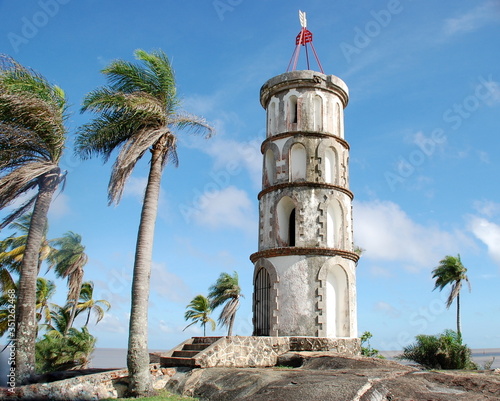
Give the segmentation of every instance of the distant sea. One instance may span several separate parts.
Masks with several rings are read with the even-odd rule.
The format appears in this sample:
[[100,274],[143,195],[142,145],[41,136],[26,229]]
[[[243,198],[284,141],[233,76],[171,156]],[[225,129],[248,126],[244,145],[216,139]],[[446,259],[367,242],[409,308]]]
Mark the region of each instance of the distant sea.
[[[127,349],[108,348],[97,348],[94,352],[90,367],[95,368],[121,368],[126,367],[126,363]],[[500,368],[500,348],[491,348],[487,349],[472,349],[472,359],[481,367],[483,367],[485,363],[490,361],[495,358],[491,368]],[[389,359],[394,359],[395,356],[401,353],[401,351],[383,351],[382,354]],[[151,350],[151,352],[156,351],[160,351],[158,350]]]

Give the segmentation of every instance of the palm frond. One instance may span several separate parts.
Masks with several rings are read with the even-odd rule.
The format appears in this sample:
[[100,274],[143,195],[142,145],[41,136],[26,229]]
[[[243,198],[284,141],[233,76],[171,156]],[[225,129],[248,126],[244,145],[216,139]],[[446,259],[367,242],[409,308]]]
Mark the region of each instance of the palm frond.
[[56,180],[60,180],[60,171],[57,165],[51,162],[33,162],[19,167],[7,174],[0,177],[0,210],[12,202],[21,195],[32,189],[36,188],[39,184],[38,179],[43,176],[53,176]]
[[75,153],[83,159],[87,159],[95,155],[102,156],[105,163],[110,158],[111,153],[130,137],[135,131],[141,127],[141,122],[126,114],[116,112],[114,113],[102,113],[89,123],[85,124],[78,129],[75,144]]
[[228,326],[230,322],[230,321],[234,316],[239,307],[239,297],[235,298],[232,298],[225,304],[223,309],[218,319],[219,323],[224,326]]
[[145,131],[140,131],[135,134],[123,145],[117,158],[113,166],[112,173],[108,188],[108,200],[109,204],[116,203],[120,201],[124,188],[126,182],[133,170],[137,162],[141,159],[145,152],[151,148],[157,141],[169,131],[164,128],[150,131],[145,136]]
[[207,139],[211,138],[214,134],[215,130],[204,118],[194,115],[187,113],[180,113],[169,118],[169,125],[177,129],[186,130],[194,134],[204,134],[204,137]]
[[140,49],[135,51],[135,57],[140,60],[146,63],[152,73],[152,82],[154,85],[155,91],[150,93],[164,100],[164,104],[167,104],[167,109],[170,111],[177,109],[178,103],[176,92],[176,88],[175,75],[170,61],[165,53],[161,50],[157,50],[150,53]]

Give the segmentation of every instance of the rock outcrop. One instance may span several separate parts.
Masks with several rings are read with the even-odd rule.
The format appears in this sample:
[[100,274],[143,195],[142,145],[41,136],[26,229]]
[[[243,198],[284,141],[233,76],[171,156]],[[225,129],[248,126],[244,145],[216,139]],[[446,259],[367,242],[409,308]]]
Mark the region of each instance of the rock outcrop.
[[277,368],[223,368],[195,369],[185,372],[177,372],[166,385],[171,391],[212,401],[230,401],[234,400],[249,401],[279,400],[294,401],[386,401],[419,401],[500,400],[500,375],[490,372],[441,372],[423,371],[416,368],[385,360],[361,357],[347,357],[331,353],[300,352],[287,354],[280,357]]

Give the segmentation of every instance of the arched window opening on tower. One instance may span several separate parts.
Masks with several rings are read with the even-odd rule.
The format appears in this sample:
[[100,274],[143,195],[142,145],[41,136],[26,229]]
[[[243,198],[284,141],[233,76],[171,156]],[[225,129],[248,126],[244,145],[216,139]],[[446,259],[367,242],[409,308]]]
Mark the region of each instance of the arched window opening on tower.
[[325,168],[324,166],[325,172],[324,170],[325,176],[325,183],[331,184],[335,184],[336,182],[336,154],[333,148],[329,147],[325,150]]
[[295,208],[291,211],[289,219],[288,245],[292,247],[296,245],[295,243],[296,233],[296,210]]
[[333,200],[328,206],[327,211],[327,225],[326,229],[327,239],[327,247],[332,248],[337,248],[342,249],[341,227],[342,217],[342,213],[339,202],[337,200]]
[[347,277],[343,268],[339,265],[335,265],[328,268],[326,287],[326,308],[327,312],[326,337],[344,337],[348,336],[346,329],[348,326],[348,318],[343,311],[348,310],[347,299]]
[[270,276],[266,269],[262,267],[257,273],[254,284],[254,336],[269,336],[270,328],[270,316],[271,312],[270,303],[270,291],[271,287]]
[[323,129],[323,100],[320,95],[315,95],[314,98],[314,103],[313,107],[314,113],[314,123],[313,130],[316,131],[322,131]]
[[276,104],[274,101],[270,103],[268,110],[268,136],[276,135],[277,131],[276,126],[277,121],[276,116]]
[[336,135],[342,138],[344,137],[343,132],[343,128],[341,125],[341,109],[339,103],[336,103],[336,114],[335,112],[336,120]]
[[306,149],[302,144],[296,143],[291,147],[289,164],[290,176],[291,181],[306,180],[306,160],[307,162]]
[[297,96],[293,95],[289,97],[289,122],[293,124],[297,124],[298,120],[298,107]]
[[285,196],[278,202],[277,207],[276,214],[278,218],[278,225],[277,229],[278,233],[277,239],[278,243],[277,246],[295,246],[296,240],[295,241],[296,226],[295,209],[295,205],[293,201],[290,197]]
[[276,165],[274,153],[271,149],[268,149],[265,154],[264,182],[264,186],[266,187],[274,184],[276,175]]

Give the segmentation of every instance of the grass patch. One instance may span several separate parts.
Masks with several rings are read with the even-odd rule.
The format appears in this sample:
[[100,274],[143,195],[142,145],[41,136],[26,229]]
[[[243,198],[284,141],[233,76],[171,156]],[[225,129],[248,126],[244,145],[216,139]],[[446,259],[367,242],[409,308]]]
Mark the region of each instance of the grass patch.
[[[157,395],[148,397],[138,398],[142,401],[197,401],[197,398],[186,397],[170,393],[169,391],[165,390],[157,390]],[[136,398],[119,398],[117,399],[106,399],[102,401],[130,401]]]

